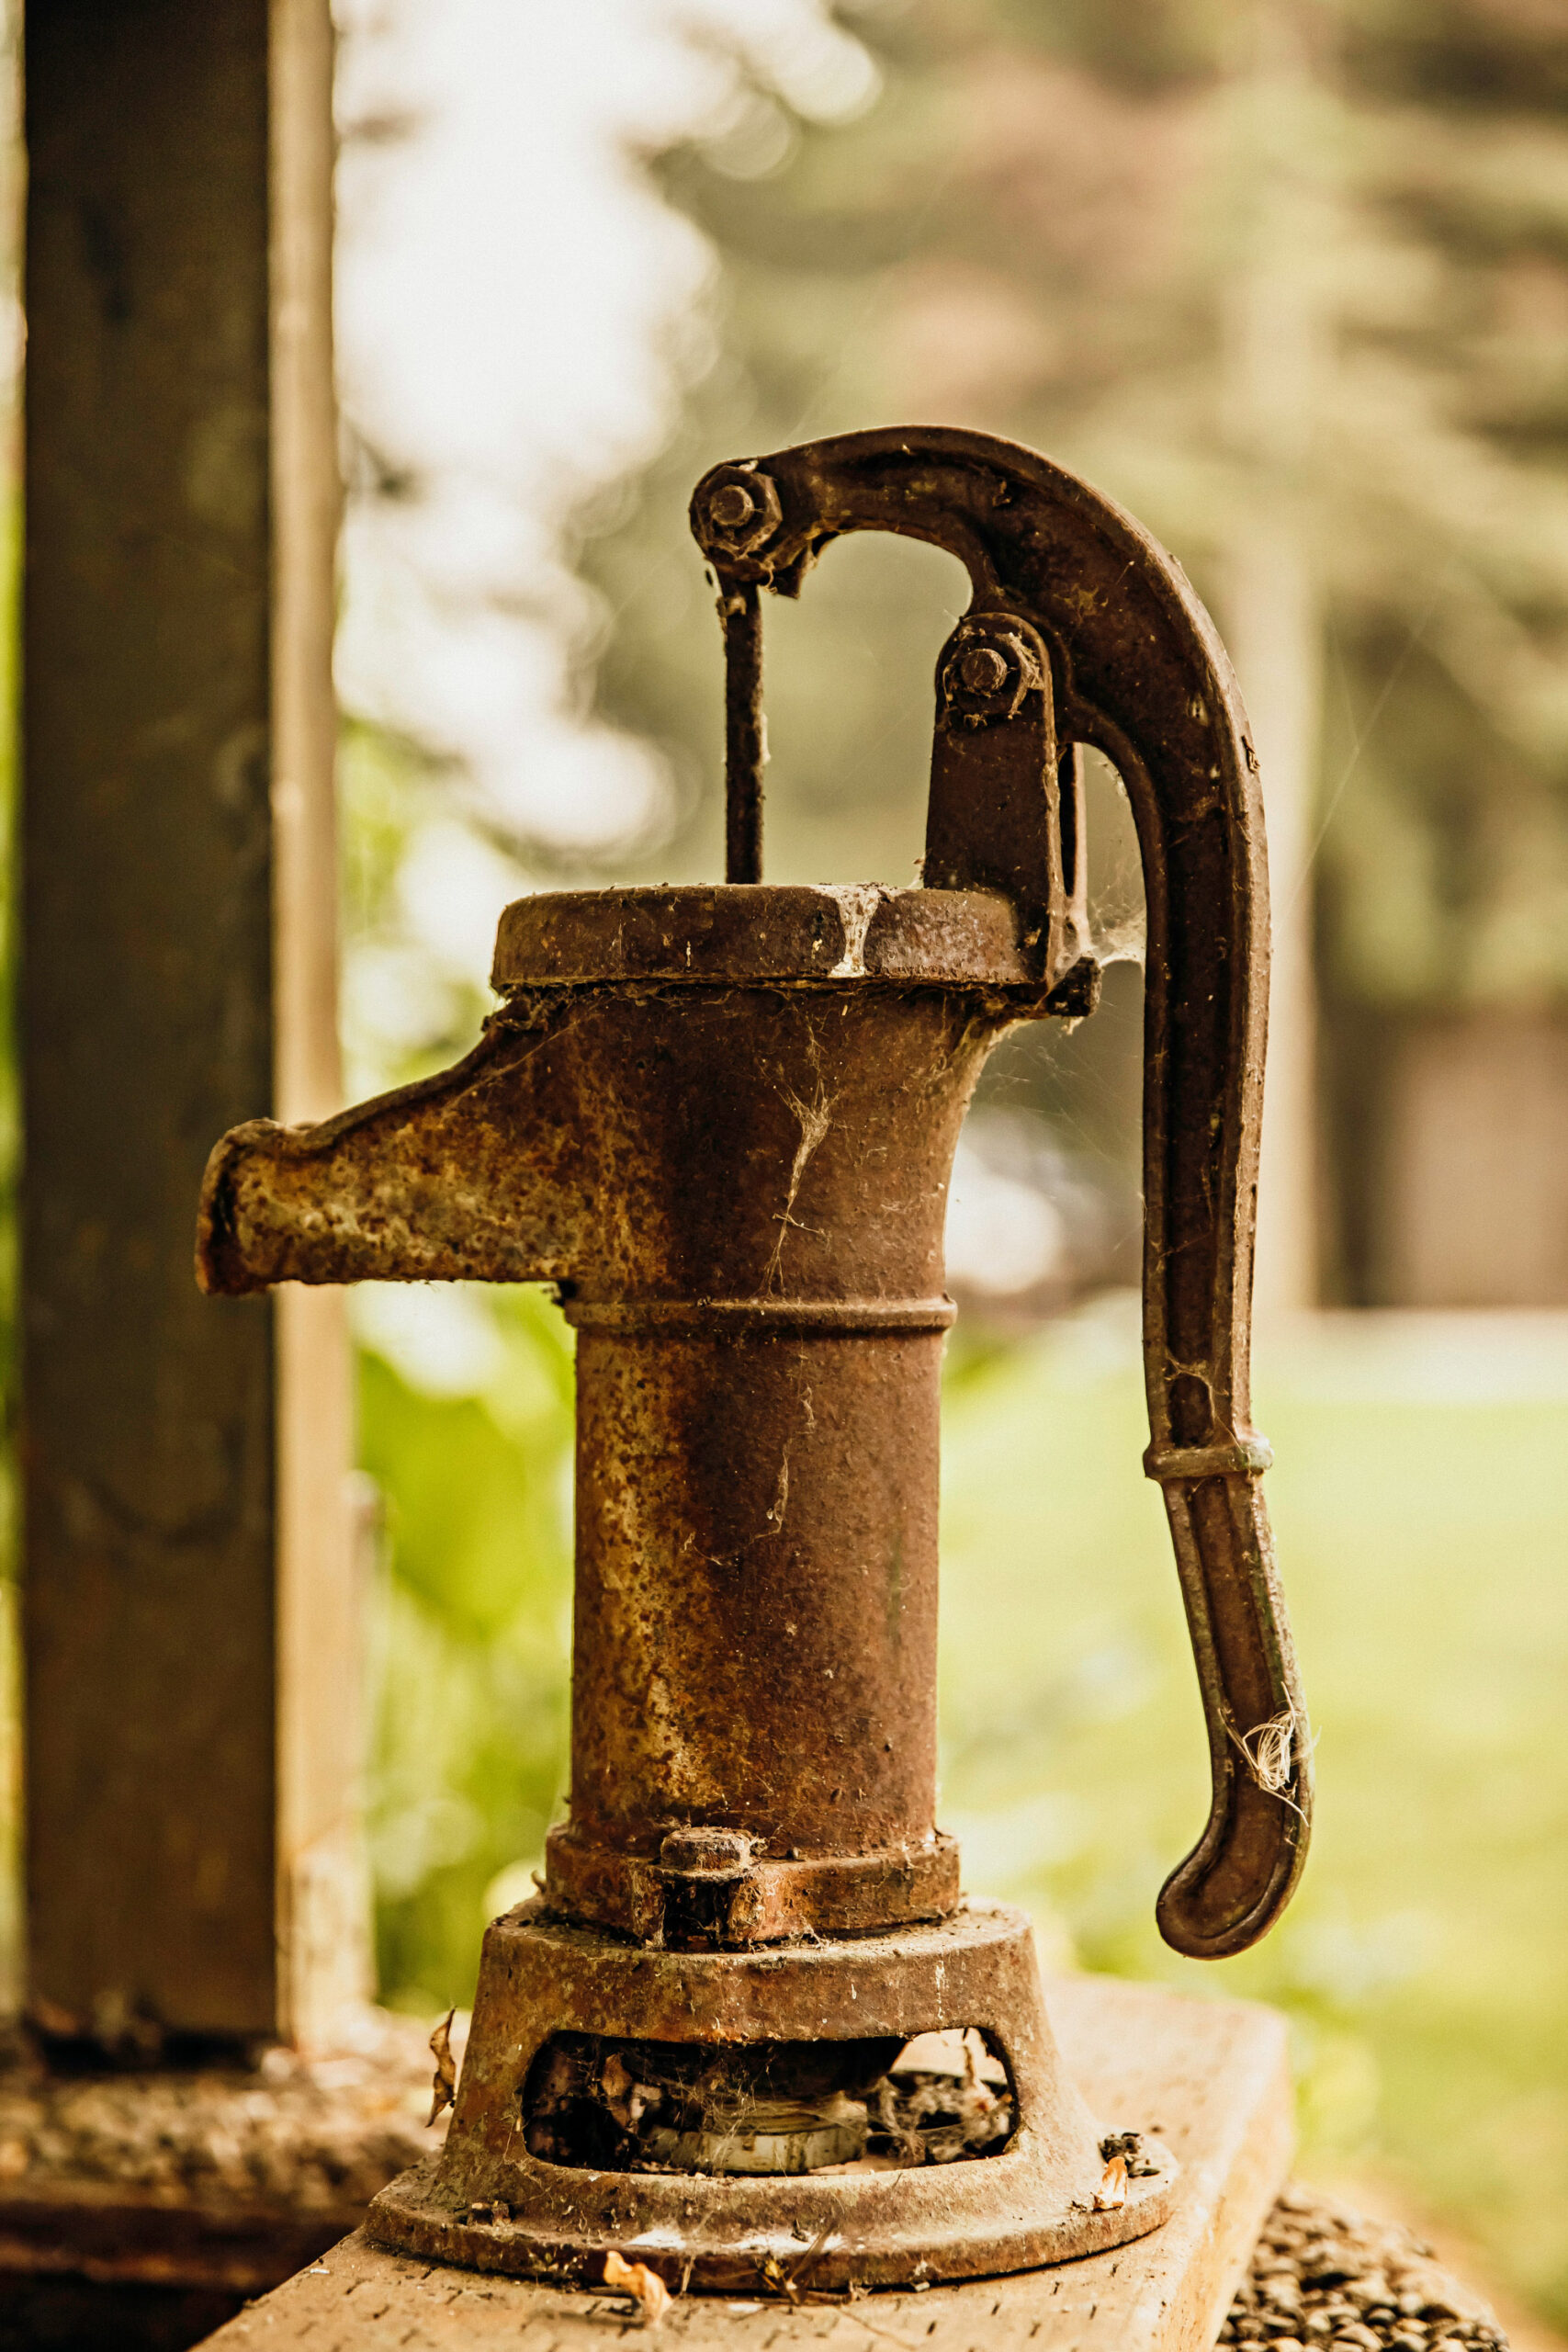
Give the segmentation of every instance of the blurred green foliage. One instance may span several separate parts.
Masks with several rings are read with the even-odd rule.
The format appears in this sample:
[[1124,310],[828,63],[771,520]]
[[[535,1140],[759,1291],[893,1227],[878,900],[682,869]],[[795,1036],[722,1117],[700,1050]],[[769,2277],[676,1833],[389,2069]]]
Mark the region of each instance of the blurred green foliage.
[[[379,1353],[360,1354],[361,1460],[376,1484],[383,1524],[376,1631],[378,1699],[371,1765],[370,1829],[380,1984],[392,2003],[424,2013],[470,1995],[483,1919],[523,1895],[563,1792],[570,1593],[571,1345],[562,1317],[542,1293],[500,1291],[490,1304],[502,1341],[501,1359],[479,1395],[423,1395]],[[492,1882],[510,1864],[514,1880],[492,1900]]]

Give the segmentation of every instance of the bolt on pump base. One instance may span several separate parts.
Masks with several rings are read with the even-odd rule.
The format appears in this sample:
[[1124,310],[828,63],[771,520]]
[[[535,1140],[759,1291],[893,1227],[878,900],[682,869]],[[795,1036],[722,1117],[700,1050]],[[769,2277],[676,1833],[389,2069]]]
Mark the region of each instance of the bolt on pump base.
[[[1086,921],[1079,744],[1097,743],[1121,770],[1138,821],[1148,904],[1145,1325],[1152,1442],[1144,1466],[1163,1486],[1208,1719],[1214,1794],[1208,1826],[1159,1899],[1167,1939],[1201,1957],[1243,1950],[1279,1915],[1303,1861],[1310,1793],[1302,1709],[1258,1484],[1269,1454],[1247,1417],[1247,1324],[1267,965],[1266,884],[1256,764],[1225,655],[1179,571],[1124,514],[1042,458],[976,434],[929,430],[857,435],[715,470],[695,492],[693,528],[716,576],[728,660],[728,880],[724,886],[537,895],[505,910],[492,976],[502,1003],[463,1063],[315,1127],[242,1126],[214,1150],[200,1210],[199,1273],[212,1292],[363,1279],[550,1281],[578,1331],[577,1546],[570,1817],[550,1835],[543,1892],[488,1930],[469,2043],[446,2150],[380,2195],[367,2225],[380,2243],[480,2267],[595,2282],[612,2247],[694,2289],[886,2286],[1013,2271],[1124,2242],[1166,2218],[1177,2169],[1141,2117],[1090,2117],[1055,2052],[1024,1915],[962,1894],[958,1849],[934,1820],[938,1401],[947,1180],[964,1114],[987,1052],[1016,1022],[1091,1012],[1099,982]],[[975,599],[941,656],[923,888],[769,887],[761,881],[759,590],[793,594],[831,537],[867,527],[926,537],[965,560]]]

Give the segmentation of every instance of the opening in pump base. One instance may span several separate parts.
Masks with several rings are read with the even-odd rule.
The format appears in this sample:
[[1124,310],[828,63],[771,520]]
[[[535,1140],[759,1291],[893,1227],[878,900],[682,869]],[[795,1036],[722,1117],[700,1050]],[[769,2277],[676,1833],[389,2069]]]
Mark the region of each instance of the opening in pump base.
[[[1092,2118],[1065,2070],[1046,2018],[1029,1920],[1020,1911],[969,1901],[946,1920],[879,1936],[740,1951],[678,1953],[618,1942],[525,1904],[488,1931],[468,2054],[444,2154],[393,2182],[371,2205],[367,2232],[380,2245],[489,2270],[596,2284],[611,2250],[649,2265],[675,2288],[748,2292],[901,2286],[1013,2272],[1101,2250],[1143,2235],[1168,2217],[1179,2167],[1139,2116]],[[781,2132],[777,2173],[719,2168],[712,2131],[682,2132],[679,2096],[704,2083],[716,2115],[750,2079],[771,2103],[757,2120],[779,2123],[772,2108],[832,2090],[837,2125],[814,2144],[799,2129]],[[980,2105],[993,2094],[1006,2125],[991,2137],[921,2137],[896,2067],[916,2035],[970,2035]],[[892,2066],[894,2097],[880,2097],[893,2131],[910,2123],[903,2155],[845,2162],[853,2116]],[[616,2147],[583,2139],[581,2089],[607,2076],[606,2124],[629,2119]],[[637,2131],[634,2089],[671,2097],[672,2125]]]

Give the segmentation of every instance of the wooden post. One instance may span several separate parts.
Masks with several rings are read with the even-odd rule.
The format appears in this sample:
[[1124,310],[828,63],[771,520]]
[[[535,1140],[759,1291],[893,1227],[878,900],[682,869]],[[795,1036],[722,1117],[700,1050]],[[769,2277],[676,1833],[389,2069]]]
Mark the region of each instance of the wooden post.
[[[276,1115],[289,1123],[319,1121],[344,1103],[337,1019],[338,877],[334,776],[338,717],[332,672],[341,495],[332,335],[333,118],[331,0],[271,0],[272,324],[274,1012]],[[276,1387],[279,2022],[296,2039],[311,2045],[330,2040],[333,2019],[370,1993],[369,1882],[356,1804],[362,1742],[359,1694],[361,1603],[346,1501],[353,1438],[345,1296],[291,1285],[276,1295]]]
[[354,1816],[357,1666],[347,1507],[348,1380],[341,1313],[333,1299],[210,1302],[191,1272],[194,1205],[209,1141],[239,1117],[316,1117],[337,1102],[330,661],[337,498],[330,346],[331,32],[328,0],[32,0],[26,20],[28,368],[24,604],[21,1027],[25,1138],[22,1242],[28,1979],[33,2015],[53,2030],[144,2041],[319,2037],[339,2003],[365,1994],[365,1904]]

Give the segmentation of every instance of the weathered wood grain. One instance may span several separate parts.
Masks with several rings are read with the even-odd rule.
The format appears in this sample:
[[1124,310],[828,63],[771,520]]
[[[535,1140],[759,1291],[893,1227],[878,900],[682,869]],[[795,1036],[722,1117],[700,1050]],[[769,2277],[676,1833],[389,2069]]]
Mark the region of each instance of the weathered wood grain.
[[327,0],[55,1],[26,11],[28,316],[20,1023],[26,1144],[20,1194],[28,1999],[46,2030],[155,2048],[163,2039],[317,2038],[336,2007],[363,1991],[365,1890],[353,1834],[355,1603],[345,1494],[350,1419],[345,1343],[337,1303],[206,1300],[191,1271],[196,1206],[208,1148],[223,1128],[276,1106],[295,1119],[335,1107],[331,640],[336,496],[330,337],[331,23]]

